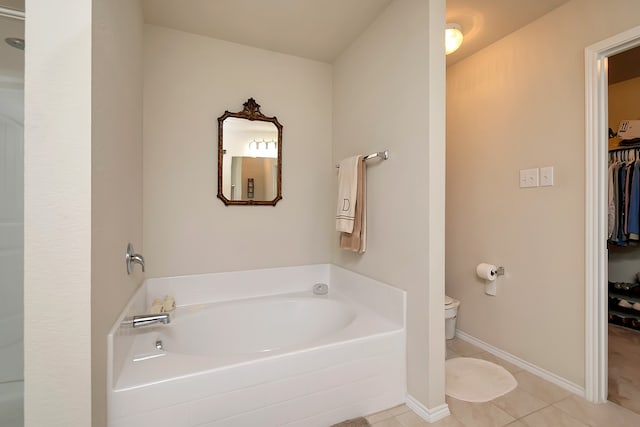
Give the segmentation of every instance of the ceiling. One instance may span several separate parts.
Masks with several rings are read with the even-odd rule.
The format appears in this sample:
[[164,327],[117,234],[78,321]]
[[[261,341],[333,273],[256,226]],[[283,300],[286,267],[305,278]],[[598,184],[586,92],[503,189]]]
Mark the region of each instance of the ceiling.
[[[175,29],[260,48],[331,63],[364,31],[393,0],[162,0],[141,0],[145,22]],[[447,0],[446,21],[460,24],[466,37],[459,51],[447,56],[447,66],[451,65],[491,44],[499,39],[537,19],[569,0]],[[22,58],[17,51],[0,42],[0,71],[22,66]],[[4,18],[0,23],[0,37],[16,37],[16,26]],[[0,6],[24,11],[25,0],[0,0]]]
[[486,47],[518,29],[523,27],[568,1],[566,0],[447,0],[446,9],[446,23],[456,23],[461,25],[465,40],[459,50],[447,56],[447,66],[452,65]]
[[[331,63],[362,33],[393,0],[156,0],[142,0],[145,22],[242,44]],[[460,24],[466,37],[459,51],[447,56],[447,66],[451,65],[469,56],[567,2],[567,0],[447,0],[446,21]],[[17,79],[22,80],[24,57],[23,52],[10,47],[3,42],[6,37],[24,37],[24,22],[0,17],[0,75],[8,76],[10,80]],[[639,75],[640,57],[640,49],[610,58],[610,72],[623,72],[611,76],[611,83]],[[0,6],[24,11],[25,0],[0,0]],[[0,83],[6,83],[7,78],[2,76]]]
[[[145,22],[201,35],[331,63],[364,31],[393,0],[180,0],[142,0]],[[466,37],[461,49],[447,57],[447,66],[457,62],[535,20],[569,0],[447,0],[447,22],[455,22],[461,25]]]
[[330,63],[390,4],[392,0],[190,0],[142,0],[145,22],[210,37]]
[[608,58],[608,83],[612,84],[638,77],[640,76],[640,47],[637,47],[612,56]]

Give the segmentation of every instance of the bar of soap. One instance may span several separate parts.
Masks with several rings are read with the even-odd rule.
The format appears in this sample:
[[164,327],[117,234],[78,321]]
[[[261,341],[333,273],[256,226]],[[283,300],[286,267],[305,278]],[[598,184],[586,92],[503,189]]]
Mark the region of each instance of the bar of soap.
[[163,312],[164,304],[164,302],[160,299],[154,299],[150,308],[149,311],[150,314],[159,314]]
[[175,310],[176,306],[175,300],[172,296],[168,295],[166,295],[162,304],[163,313],[164,312],[170,312],[174,310]]

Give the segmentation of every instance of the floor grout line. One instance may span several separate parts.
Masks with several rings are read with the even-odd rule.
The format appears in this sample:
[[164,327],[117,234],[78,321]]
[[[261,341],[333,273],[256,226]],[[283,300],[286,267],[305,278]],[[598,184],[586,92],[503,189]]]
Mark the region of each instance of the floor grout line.
[[[498,410],[509,416],[512,420],[507,422],[505,426],[518,422],[526,425],[530,425],[523,420],[543,411],[547,411],[545,417],[549,416],[549,408],[553,408],[556,412],[552,412],[574,421],[580,425],[591,426],[594,422],[588,422],[576,417],[571,413],[567,411],[571,409],[568,405],[563,405],[562,402],[578,399],[575,403],[579,403],[585,399],[572,393],[558,398],[554,393],[554,387],[558,387],[558,385],[536,376],[540,381],[533,382],[533,387],[529,386],[528,389],[522,388],[520,384],[517,387],[526,394],[519,393],[517,399],[527,399],[526,395],[534,398],[538,401],[544,403],[544,406],[538,408],[521,416],[517,417],[499,406],[494,401],[508,395],[508,393],[493,400],[485,403],[490,404],[486,407],[490,407],[492,411]],[[458,357],[473,357],[483,359],[480,355],[484,353],[489,353],[481,349],[475,353],[474,345],[469,343],[458,345],[451,345],[447,342],[446,351]],[[394,420],[395,425],[406,426],[401,422],[399,417],[409,412],[413,412],[410,408],[406,407],[406,411],[396,414],[390,413],[388,417],[377,419],[375,424],[371,423],[372,427],[379,423],[385,425],[384,421]],[[636,423],[628,425],[640,425],[640,414],[637,414],[638,418],[637,424],[633,413],[630,409],[614,402],[610,403],[624,409],[631,414],[624,415],[624,422]],[[469,425],[463,422],[455,411],[452,411],[450,417],[455,420],[456,425],[467,427],[478,427],[475,425]],[[605,418],[602,422],[614,422],[606,417],[609,413],[603,412]],[[505,407],[509,404],[518,406],[516,399],[509,403],[505,403]],[[611,408],[602,404],[602,411],[609,411]],[[428,426],[433,424],[425,423],[418,423],[417,426]],[[496,362],[498,360],[510,363],[494,355],[497,360],[494,363],[501,364]],[[460,354],[454,347],[462,351],[465,355]],[[475,408],[482,408],[481,406],[474,407],[469,405],[475,412]],[[611,417],[618,417],[617,413],[612,413]],[[594,427],[605,427],[600,424],[595,424]],[[515,376],[518,372],[510,372]],[[512,411],[519,411],[519,409],[512,409]],[[554,420],[549,420],[546,422],[554,422]],[[519,372],[527,372],[524,369]],[[487,421],[491,417],[487,415]],[[546,388],[547,384],[552,387]],[[627,416],[632,417],[627,420]],[[541,418],[537,418],[538,423]],[[478,410],[479,414],[482,411]],[[539,404],[531,402],[533,404]],[[463,408],[467,408],[465,405]],[[407,421],[405,416],[405,421]]]

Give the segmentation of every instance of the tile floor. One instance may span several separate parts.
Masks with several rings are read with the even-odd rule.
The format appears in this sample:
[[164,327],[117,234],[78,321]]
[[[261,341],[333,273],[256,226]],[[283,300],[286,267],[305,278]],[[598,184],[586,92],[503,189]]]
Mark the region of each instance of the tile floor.
[[447,358],[460,357],[472,357],[481,358],[499,364],[512,373],[518,381],[518,387],[510,393],[485,403],[469,403],[446,397],[452,415],[435,423],[427,423],[405,405],[401,405],[366,417],[372,427],[424,427],[428,426],[447,427],[587,427],[640,427],[640,415],[610,402],[598,405],[589,403],[584,399],[496,357],[471,344],[456,338],[447,342]]
[[608,344],[608,363],[609,367],[608,376],[608,384],[609,400],[635,412],[640,414],[640,332],[619,326],[615,325],[609,324]]

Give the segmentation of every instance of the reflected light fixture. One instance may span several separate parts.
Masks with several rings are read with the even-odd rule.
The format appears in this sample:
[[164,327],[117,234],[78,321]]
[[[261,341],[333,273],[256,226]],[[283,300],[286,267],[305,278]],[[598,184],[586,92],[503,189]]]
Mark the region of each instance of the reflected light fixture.
[[13,47],[21,50],[25,50],[25,40],[20,38],[17,38],[12,37],[8,38],[5,38],[5,42],[9,45]]
[[446,56],[454,52],[459,48],[463,41],[463,36],[460,24],[451,23],[447,23],[445,31],[445,50]]
[[274,140],[265,140],[259,141],[255,139],[248,143],[248,152],[251,157],[258,157],[277,158],[277,142]]

